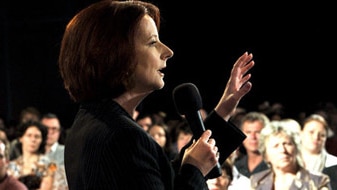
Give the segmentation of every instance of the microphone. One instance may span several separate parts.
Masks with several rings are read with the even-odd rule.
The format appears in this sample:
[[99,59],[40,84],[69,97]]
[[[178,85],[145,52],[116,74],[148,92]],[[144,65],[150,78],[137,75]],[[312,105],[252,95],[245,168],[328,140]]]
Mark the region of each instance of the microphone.
[[[193,133],[194,138],[199,139],[202,134],[205,130],[204,124],[199,110],[202,108],[202,100],[198,88],[192,83],[184,83],[177,86],[173,91],[173,98],[175,106],[177,111],[180,115],[184,115]],[[219,161],[216,166],[206,175],[206,178],[209,179],[218,177],[222,175],[222,170]]]

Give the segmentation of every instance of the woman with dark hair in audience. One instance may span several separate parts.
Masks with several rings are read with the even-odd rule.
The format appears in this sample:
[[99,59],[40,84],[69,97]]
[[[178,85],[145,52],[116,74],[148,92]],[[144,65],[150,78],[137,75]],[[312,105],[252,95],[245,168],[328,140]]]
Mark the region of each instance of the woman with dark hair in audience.
[[47,135],[47,128],[39,122],[33,121],[30,121],[20,124],[18,128],[19,136],[19,142],[18,147],[21,152],[21,156],[20,156],[14,160],[11,160],[8,167],[8,174],[17,178],[25,184],[29,189],[50,190],[52,189],[53,182],[55,169],[54,164],[50,162],[47,156],[45,156],[45,147]]

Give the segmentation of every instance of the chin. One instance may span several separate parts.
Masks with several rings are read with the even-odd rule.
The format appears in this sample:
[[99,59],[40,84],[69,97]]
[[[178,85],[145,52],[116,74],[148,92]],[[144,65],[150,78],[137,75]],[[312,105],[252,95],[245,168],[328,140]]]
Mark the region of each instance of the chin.
[[162,89],[164,87],[165,83],[166,82],[162,81],[157,85],[157,89]]

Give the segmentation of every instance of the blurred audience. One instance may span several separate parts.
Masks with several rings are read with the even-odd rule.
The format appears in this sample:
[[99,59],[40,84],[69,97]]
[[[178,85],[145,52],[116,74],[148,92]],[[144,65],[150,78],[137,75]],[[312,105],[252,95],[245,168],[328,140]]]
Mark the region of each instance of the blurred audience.
[[27,122],[30,121],[36,121],[36,122],[40,121],[41,114],[37,107],[30,106],[21,110],[18,123],[17,125],[13,125],[11,129],[7,132],[7,135],[11,136],[10,139],[12,139],[10,143],[10,160],[16,159],[17,157],[21,155],[21,152],[18,147],[18,137],[17,130],[18,132],[17,126]]
[[9,141],[0,137],[0,190],[28,190],[28,188],[20,181],[16,178],[7,174],[7,170],[9,162]]
[[327,152],[325,148],[325,144],[327,139],[329,128],[328,123],[322,115],[316,114],[309,115],[303,122],[301,131],[302,151],[302,155],[304,159],[304,167],[308,170],[314,172],[322,172],[328,174],[331,180],[331,185],[332,189],[337,189],[337,157]]
[[276,102],[272,104],[271,105],[269,101],[264,101],[264,102],[258,105],[258,109],[257,111],[264,113],[271,121],[276,120],[280,120],[284,118],[285,116],[285,109],[282,103]]
[[186,145],[192,140],[193,134],[193,133],[186,119],[184,118],[179,119],[181,120],[176,121],[176,123],[171,127],[175,128],[171,131],[173,137],[172,138],[172,150],[176,153],[174,154],[179,154],[182,148]]
[[299,135],[293,130],[289,130],[290,127],[284,126],[288,123],[274,120],[264,127],[261,132],[259,138],[259,151],[263,156],[264,160],[268,163],[269,169],[252,174],[250,178],[251,182],[251,189],[258,190],[286,190],[304,189],[331,190],[330,179],[327,175],[320,173],[313,173],[303,167],[303,161],[301,155],[301,144]]
[[56,164],[56,169],[54,178],[53,189],[58,190],[64,190],[68,189],[68,185],[66,180],[66,176],[64,162],[64,145],[59,143],[59,141],[61,134],[63,130],[60,120],[56,114],[52,113],[48,113],[43,115],[41,119],[41,123],[47,127],[48,131],[45,149],[46,149],[46,155],[49,159],[52,162]]
[[143,112],[139,112],[138,116],[136,117],[136,121],[140,126],[142,128],[146,131],[148,131],[149,127],[155,122],[152,114],[151,113]]
[[228,190],[231,183],[233,179],[233,170],[232,172],[233,166],[230,159],[226,159],[221,165],[222,175],[216,178],[206,180],[209,190]]
[[168,127],[165,123],[161,122],[160,123],[156,123],[151,126],[148,130],[148,132],[153,139],[161,146],[166,154],[170,160],[172,160],[174,159],[176,154],[172,151],[171,141]]
[[20,124],[18,128],[19,136],[19,141],[18,146],[21,153],[20,156],[10,162],[8,168],[8,174],[17,178],[21,181],[30,189],[51,190],[53,184],[55,168],[55,164],[51,163],[48,158],[45,154],[45,149],[47,134],[47,128],[38,121],[28,121]]
[[254,173],[268,169],[268,167],[258,149],[259,140],[259,136],[261,131],[270,121],[266,115],[261,112],[256,112],[252,111],[244,115],[241,120],[241,125],[240,127],[242,131],[247,137],[243,142],[243,146],[245,151],[240,158],[235,160],[234,164],[238,171],[240,173],[249,178]]

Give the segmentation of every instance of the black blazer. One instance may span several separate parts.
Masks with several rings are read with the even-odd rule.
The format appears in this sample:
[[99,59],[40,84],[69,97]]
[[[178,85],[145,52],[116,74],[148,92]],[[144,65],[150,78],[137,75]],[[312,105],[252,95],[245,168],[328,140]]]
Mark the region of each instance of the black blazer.
[[[148,189],[158,190],[165,189],[169,190],[174,189],[208,189],[206,182],[201,172],[195,167],[191,165],[184,165],[179,171],[174,172],[171,164],[163,150],[130,116],[120,105],[111,100],[104,100],[95,102],[88,102],[81,104],[65,143],[65,166],[68,184],[70,190],[104,190],[106,189],[113,190],[121,189],[125,190]],[[231,141],[227,146],[219,148],[220,154],[224,156],[234,151],[238,145],[242,142],[245,136],[234,126],[227,123],[213,112],[205,126],[208,128],[214,128],[211,126],[216,126],[212,133],[217,135],[217,145]],[[223,134],[215,134],[218,132]]]

